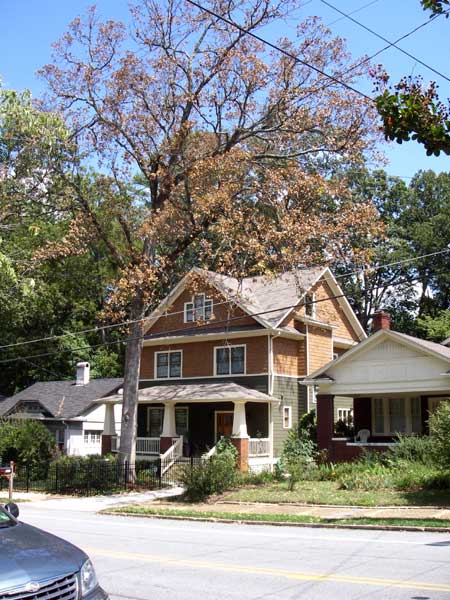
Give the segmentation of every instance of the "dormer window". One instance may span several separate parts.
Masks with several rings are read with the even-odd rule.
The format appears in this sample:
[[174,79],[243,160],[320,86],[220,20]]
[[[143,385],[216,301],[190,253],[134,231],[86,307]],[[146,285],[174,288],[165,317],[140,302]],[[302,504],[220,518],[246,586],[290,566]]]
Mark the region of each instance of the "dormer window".
[[212,318],[213,304],[213,299],[205,297],[205,294],[198,294],[194,296],[192,301],[184,304],[184,322],[186,323],[198,321],[207,321]]
[[311,294],[306,294],[305,299],[305,314],[306,316],[314,319],[316,317],[316,313],[315,294],[313,293],[309,293]]

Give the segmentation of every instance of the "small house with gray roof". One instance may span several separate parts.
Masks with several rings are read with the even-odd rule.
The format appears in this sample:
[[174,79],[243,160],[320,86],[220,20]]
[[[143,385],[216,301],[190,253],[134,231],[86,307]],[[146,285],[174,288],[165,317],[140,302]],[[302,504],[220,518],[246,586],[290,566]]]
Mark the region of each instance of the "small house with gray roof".
[[[39,420],[54,434],[60,450],[68,454],[82,456],[102,453],[102,434],[105,417],[105,407],[94,401],[118,392],[123,384],[123,380],[119,378],[90,379],[90,368],[89,363],[78,363],[77,368],[77,377],[71,380],[38,382],[10,397],[0,401],[0,418],[29,419]],[[116,416],[118,424],[120,423],[120,410],[116,410]]]
[[[241,279],[195,268],[178,283],[148,319],[142,348],[137,431],[137,456],[197,456],[213,451],[221,436],[230,436],[239,451],[242,469],[269,467],[280,455],[285,439],[302,414],[315,407],[314,389],[300,385],[304,378],[365,339],[366,335],[331,271],[326,266],[295,270],[276,277],[260,276]],[[104,446],[110,444],[113,452],[119,450],[120,436],[113,410],[119,411],[123,399],[119,393],[98,401],[106,407]]]

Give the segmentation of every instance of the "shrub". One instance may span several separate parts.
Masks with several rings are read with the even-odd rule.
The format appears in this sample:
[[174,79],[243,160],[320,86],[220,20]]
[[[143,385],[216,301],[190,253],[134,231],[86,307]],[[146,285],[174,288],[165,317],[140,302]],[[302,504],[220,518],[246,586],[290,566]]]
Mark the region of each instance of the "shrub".
[[41,422],[29,419],[30,420],[4,421],[0,422],[0,453],[1,461],[5,463],[13,460],[20,466],[27,466],[32,474],[37,477],[44,477],[55,452],[56,443],[54,437]]
[[298,427],[297,430],[294,429],[290,431],[284,443],[282,454],[279,462],[279,466],[288,476],[288,488],[291,492],[295,488],[295,484],[302,478],[307,478],[310,471],[316,467],[315,460],[317,449],[316,445],[309,435],[307,431]]
[[440,465],[446,469],[450,469],[450,401],[442,401],[434,413],[430,416],[429,423],[430,435],[432,439],[433,455],[436,463]]
[[430,465],[433,461],[433,445],[434,443],[431,437],[427,436],[415,436],[398,434],[396,445],[390,447],[387,455],[390,460],[394,462],[405,461],[415,463],[421,463],[425,465]]
[[219,494],[236,485],[238,481],[238,474],[236,468],[236,463],[238,454],[236,448],[229,439],[224,438],[218,443],[216,452],[211,458],[202,461],[198,464],[191,465],[187,465],[180,470],[180,481],[185,486],[187,499],[194,502],[202,501],[213,494]]

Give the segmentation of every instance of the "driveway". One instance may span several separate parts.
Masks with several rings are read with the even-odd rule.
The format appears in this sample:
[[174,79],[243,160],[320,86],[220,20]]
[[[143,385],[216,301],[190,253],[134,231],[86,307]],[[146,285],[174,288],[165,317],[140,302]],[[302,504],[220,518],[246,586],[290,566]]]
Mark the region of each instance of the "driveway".
[[69,540],[85,549],[92,557],[102,584],[114,600],[198,600],[203,597],[218,600],[243,599],[260,600],[269,598],[284,600],[302,599],[341,600],[361,598],[442,600],[450,598],[450,571],[448,567],[450,536],[446,534],[373,531],[323,530],[170,521],[97,515],[89,511],[76,509],[55,500],[50,502],[22,504],[21,518]]

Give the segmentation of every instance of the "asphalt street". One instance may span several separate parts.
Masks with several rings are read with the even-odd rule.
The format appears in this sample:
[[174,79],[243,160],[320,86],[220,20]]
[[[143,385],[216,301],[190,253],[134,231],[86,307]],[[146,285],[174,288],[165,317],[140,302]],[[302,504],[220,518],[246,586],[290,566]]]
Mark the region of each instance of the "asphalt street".
[[130,600],[271,599],[344,600],[368,598],[422,600],[448,600],[450,596],[450,534],[349,530],[339,530],[191,522],[108,516],[73,510],[73,502],[69,510],[21,504],[21,519],[71,541],[85,550],[93,560],[101,583],[113,600]]

